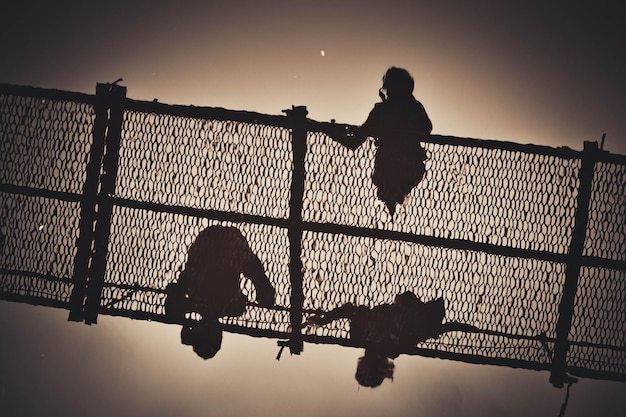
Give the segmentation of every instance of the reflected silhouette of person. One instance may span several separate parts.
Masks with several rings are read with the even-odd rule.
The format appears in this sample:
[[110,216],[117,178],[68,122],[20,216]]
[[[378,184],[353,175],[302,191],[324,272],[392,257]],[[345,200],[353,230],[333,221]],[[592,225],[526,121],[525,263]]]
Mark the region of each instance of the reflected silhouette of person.
[[307,324],[322,325],[340,318],[348,318],[350,322],[350,339],[365,348],[365,354],[358,359],[355,377],[359,384],[366,387],[377,387],[386,379],[393,379],[394,362],[389,359],[398,357],[400,353],[414,347],[419,343],[431,338],[437,338],[445,331],[448,323],[443,324],[445,311],[443,298],[439,298],[425,303],[420,300],[411,292],[405,292],[396,296],[394,304],[383,304],[371,308],[364,306],[358,306],[348,303],[328,312],[316,313],[307,320]]
[[[187,262],[177,281],[168,285],[166,289],[167,297],[165,303],[166,314],[180,322],[184,323],[181,338],[183,344],[192,345],[196,353],[205,359],[213,357],[221,347],[222,332],[217,318],[227,316],[241,316],[245,311],[247,298],[240,289],[240,278],[241,274],[252,281],[256,290],[256,298],[259,305],[269,307],[274,305],[275,291],[265,273],[262,263],[250,248],[246,239],[237,228],[221,226],[209,226],[200,233],[189,249]],[[188,313],[197,313],[202,317],[199,321],[186,320]]]
[[336,140],[352,150],[356,149],[369,137],[374,137],[377,149],[372,180],[377,188],[377,197],[385,203],[390,215],[394,215],[397,204],[402,204],[407,196],[422,179],[425,173],[424,162],[427,158],[426,150],[421,146],[420,141],[432,132],[432,124],[422,104],[413,96],[414,80],[405,69],[390,67],[383,77],[383,85],[379,90],[379,95],[382,101],[376,104],[363,124],[355,130],[347,131],[340,128],[328,133]]

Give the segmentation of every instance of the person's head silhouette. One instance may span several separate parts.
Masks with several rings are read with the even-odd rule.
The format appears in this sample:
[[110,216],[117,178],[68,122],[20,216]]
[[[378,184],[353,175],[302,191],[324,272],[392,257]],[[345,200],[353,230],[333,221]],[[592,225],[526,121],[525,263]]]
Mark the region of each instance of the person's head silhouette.
[[221,348],[222,336],[222,331],[217,320],[213,321],[209,320],[204,320],[190,325],[188,324],[184,325],[181,334],[181,342],[185,345],[191,345],[195,353],[203,359],[208,359],[214,357]]
[[380,386],[386,377],[393,380],[394,363],[385,355],[375,350],[370,349],[366,349],[364,356],[358,359],[357,368],[355,378],[359,384],[359,385],[372,388]]
[[[409,96],[413,93],[414,85],[414,81],[410,74],[405,69],[394,67],[390,67],[383,77],[383,85],[379,91],[380,96],[383,101],[387,98],[400,96]],[[387,97],[384,96],[382,90],[386,91]]]

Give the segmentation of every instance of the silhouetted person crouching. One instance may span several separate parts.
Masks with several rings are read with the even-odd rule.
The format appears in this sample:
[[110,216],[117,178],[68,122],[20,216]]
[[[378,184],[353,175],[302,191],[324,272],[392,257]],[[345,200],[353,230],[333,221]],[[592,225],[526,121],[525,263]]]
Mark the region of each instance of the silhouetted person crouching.
[[357,369],[355,377],[361,386],[374,387],[381,385],[385,378],[393,379],[393,373],[394,365],[390,358],[395,358],[401,353],[411,349],[419,343],[431,338],[437,338],[444,332],[454,327],[454,323],[443,324],[445,312],[443,299],[441,298],[424,303],[411,292],[405,292],[396,296],[394,304],[383,304],[371,308],[364,306],[356,306],[349,303],[325,313],[317,313],[307,320],[308,324],[323,325],[339,318],[348,318],[350,322],[350,340],[366,348],[364,356],[358,359]]
[[432,124],[422,104],[413,97],[414,80],[406,70],[393,67],[388,69],[383,78],[383,85],[379,91],[379,95],[382,101],[375,105],[364,124],[355,131],[339,131],[330,133],[334,139],[351,149],[357,149],[369,136],[376,139],[377,152],[372,180],[377,188],[377,195],[385,204],[392,216],[395,212],[396,204],[402,204],[409,193],[423,178],[425,171],[424,162],[427,158],[426,152],[419,142],[432,132]]
[[[188,260],[176,283],[170,283],[167,287],[167,296],[165,304],[166,314],[184,324],[181,336],[183,344],[192,345],[197,354],[205,359],[213,357],[221,347],[222,333],[217,319],[226,316],[241,316],[245,311],[247,298],[242,292],[240,286],[240,274],[251,280],[255,286],[257,302],[262,306],[270,307],[274,305],[275,291],[265,273],[261,262],[251,249],[242,233],[234,227],[210,226],[203,230],[189,248]],[[187,313],[198,313],[201,317],[200,321],[184,321]]]

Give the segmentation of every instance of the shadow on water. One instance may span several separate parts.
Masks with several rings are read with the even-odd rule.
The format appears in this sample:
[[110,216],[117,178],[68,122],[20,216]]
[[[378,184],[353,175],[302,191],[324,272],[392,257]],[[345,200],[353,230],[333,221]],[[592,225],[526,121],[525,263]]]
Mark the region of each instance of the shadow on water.
[[412,292],[405,292],[398,295],[393,304],[383,304],[370,308],[349,303],[327,312],[318,312],[309,317],[306,324],[315,326],[324,325],[341,318],[347,318],[350,323],[350,339],[353,343],[365,347],[365,355],[359,359],[355,377],[361,386],[370,387],[377,387],[387,378],[393,379],[394,364],[390,359],[396,358],[403,352],[426,340],[437,337],[447,330],[459,330],[463,326],[456,326],[456,323],[443,323],[445,315],[444,306],[444,300],[440,298],[425,303],[420,300]]

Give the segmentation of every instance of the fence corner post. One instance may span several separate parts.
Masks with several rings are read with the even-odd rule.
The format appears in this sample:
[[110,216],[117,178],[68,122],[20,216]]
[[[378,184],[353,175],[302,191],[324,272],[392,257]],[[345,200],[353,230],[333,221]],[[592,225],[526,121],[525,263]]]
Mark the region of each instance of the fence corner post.
[[589,213],[588,213],[593,183],[594,170],[599,151],[597,142],[585,142],[579,173],[579,188],[575,218],[565,274],[565,278],[559,310],[559,315],[556,327],[556,338],[550,378],[550,382],[556,387],[563,387],[567,365],[567,354],[570,346],[569,337],[572,321],[579,276],[582,264],[582,258],[586,236]]

